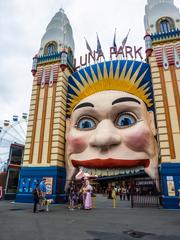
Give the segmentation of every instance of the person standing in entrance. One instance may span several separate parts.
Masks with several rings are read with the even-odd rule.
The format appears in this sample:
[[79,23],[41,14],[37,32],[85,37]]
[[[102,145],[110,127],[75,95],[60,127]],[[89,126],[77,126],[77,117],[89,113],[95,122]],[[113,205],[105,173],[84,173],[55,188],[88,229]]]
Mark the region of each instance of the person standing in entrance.
[[84,208],[87,210],[91,210],[92,208],[92,196],[91,198],[92,190],[93,190],[91,184],[90,186],[89,180],[86,180],[86,184],[85,182],[86,186],[86,194]]
[[37,183],[35,189],[33,191],[33,199],[34,203],[33,210],[34,213],[38,212],[37,207],[38,203],[39,205],[40,194],[39,183]]

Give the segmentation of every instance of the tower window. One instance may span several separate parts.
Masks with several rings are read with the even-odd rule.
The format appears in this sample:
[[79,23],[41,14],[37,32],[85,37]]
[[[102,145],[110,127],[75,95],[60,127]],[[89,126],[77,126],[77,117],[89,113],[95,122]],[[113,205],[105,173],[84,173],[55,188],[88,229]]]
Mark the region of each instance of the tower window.
[[170,25],[168,21],[166,20],[164,20],[160,22],[160,24],[161,32],[162,32],[166,33],[170,31]]
[[47,48],[47,52],[49,54],[47,55],[52,54],[55,52],[55,48],[54,44],[49,44]]
[[167,33],[174,29],[174,22],[171,18],[167,17],[162,17],[164,18],[160,18],[156,23],[156,28],[157,32],[160,32]]
[[46,44],[44,52],[45,55],[51,55],[55,53],[56,51],[57,53],[57,43],[53,41],[54,42],[50,42]]

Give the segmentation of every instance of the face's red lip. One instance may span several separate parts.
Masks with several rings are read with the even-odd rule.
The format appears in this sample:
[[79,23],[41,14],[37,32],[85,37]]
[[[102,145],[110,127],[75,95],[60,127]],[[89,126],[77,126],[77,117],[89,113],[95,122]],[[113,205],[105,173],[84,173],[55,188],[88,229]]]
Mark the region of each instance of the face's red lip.
[[130,160],[128,159],[115,159],[110,158],[106,159],[100,159],[82,160],[72,160],[72,163],[74,167],[78,167],[93,168],[99,169],[112,168],[131,168],[140,166],[147,167],[149,166],[149,159]]

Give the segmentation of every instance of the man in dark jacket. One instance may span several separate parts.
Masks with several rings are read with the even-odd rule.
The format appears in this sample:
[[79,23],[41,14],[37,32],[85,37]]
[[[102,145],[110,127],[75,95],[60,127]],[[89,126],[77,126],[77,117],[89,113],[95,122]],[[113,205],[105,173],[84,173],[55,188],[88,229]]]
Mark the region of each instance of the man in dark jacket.
[[33,210],[34,213],[38,212],[37,209],[37,204],[39,204],[40,193],[39,184],[36,184],[36,186],[34,190],[33,191],[33,199],[34,203]]

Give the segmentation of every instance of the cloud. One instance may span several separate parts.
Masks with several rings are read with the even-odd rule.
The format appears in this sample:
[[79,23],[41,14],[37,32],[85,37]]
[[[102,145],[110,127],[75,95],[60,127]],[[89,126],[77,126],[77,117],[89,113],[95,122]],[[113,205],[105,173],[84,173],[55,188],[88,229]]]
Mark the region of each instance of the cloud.
[[[31,92],[32,78],[31,72],[32,58],[39,50],[41,39],[45,31],[48,24],[57,11],[63,6],[66,14],[70,21],[73,30],[73,34],[75,42],[75,56],[78,57],[87,52],[84,37],[86,37],[92,48],[96,50],[96,32],[98,32],[103,50],[107,53],[112,44],[114,29],[117,28],[117,44],[120,44],[130,28],[131,29],[127,43],[134,46],[135,45],[144,47],[144,42],[143,37],[145,32],[143,20],[146,0],[128,0],[124,1],[114,0],[110,2],[109,0],[61,0],[61,4],[59,0],[33,0],[29,1],[17,0],[10,0],[6,1],[0,1],[0,7],[1,11],[0,20],[1,38],[0,45],[1,53],[0,58],[1,62],[0,75],[0,107],[1,111],[0,118],[1,121],[6,118],[10,118],[14,114],[21,114],[21,112],[28,112]],[[178,0],[176,0],[175,5]]]

